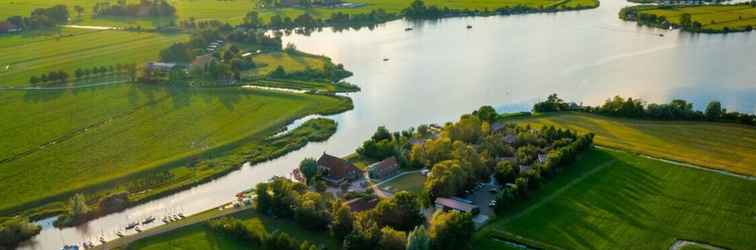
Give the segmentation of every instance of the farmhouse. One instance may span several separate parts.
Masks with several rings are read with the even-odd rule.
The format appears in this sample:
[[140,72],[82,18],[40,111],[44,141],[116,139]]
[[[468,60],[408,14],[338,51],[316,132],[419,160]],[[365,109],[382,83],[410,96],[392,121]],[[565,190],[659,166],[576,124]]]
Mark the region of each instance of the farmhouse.
[[368,167],[368,172],[371,179],[383,179],[394,175],[399,172],[399,164],[396,159],[393,155],[392,157],[385,159],[382,161],[373,164]]
[[334,186],[357,179],[360,175],[361,171],[352,164],[347,161],[337,157],[324,153],[318,160],[317,163],[319,171],[326,182]]
[[178,65],[175,63],[155,62],[149,62],[151,63],[147,63],[146,68],[147,68],[153,71],[166,72],[170,71],[176,67]]
[[475,205],[466,203],[450,198],[439,197],[434,201],[436,209],[441,209],[444,211],[454,210],[462,212],[466,212],[470,213],[475,214],[479,213],[480,211],[479,207]]

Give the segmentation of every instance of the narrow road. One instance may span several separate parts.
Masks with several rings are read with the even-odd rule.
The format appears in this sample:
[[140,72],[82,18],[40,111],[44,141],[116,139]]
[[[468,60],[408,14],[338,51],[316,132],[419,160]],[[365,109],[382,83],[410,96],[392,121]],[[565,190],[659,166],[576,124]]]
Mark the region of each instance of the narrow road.
[[99,245],[92,249],[98,250],[117,249],[124,249],[130,244],[138,240],[157,235],[200,223],[202,223],[217,218],[230,215],[253,208],[253,206],[243,206],[245,207],[227,209],[218,212],[208,217],[199,215],[190,216],[182,220],[175,222],[162,225],[136,234],[130,235],[107,242],[103,245]]
[[70,28],[82,29],[97,30],[114,30],[121,29],[117,27],[103,26],[92,26],[74,25],[61,25],[61,27]]

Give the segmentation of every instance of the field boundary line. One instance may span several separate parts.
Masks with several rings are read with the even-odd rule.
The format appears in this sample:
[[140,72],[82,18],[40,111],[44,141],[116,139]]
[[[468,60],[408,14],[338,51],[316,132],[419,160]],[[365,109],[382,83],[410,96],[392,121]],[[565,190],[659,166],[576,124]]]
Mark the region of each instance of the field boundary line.
[[680,161],[673,160],[656,157],[631,151],[624,150],[610,147],[595,145],[595,147],[602,149],[611,151],[628,153],[637,155],[648,159],[661,161],[669,164],[696,169],[704,171],[718,174],[728,176],[739,178],[751,181],[756,181],[756,176],[752,176],[733,172],[721,169],[717,169]]

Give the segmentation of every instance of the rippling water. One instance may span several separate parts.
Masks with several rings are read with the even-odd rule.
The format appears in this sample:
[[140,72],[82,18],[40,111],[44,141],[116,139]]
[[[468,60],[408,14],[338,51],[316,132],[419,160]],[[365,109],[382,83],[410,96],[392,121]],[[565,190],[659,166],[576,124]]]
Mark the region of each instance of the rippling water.
[[[222,204],[232,199],[234,194],[274,175],[286,176],[304,157],[317,157],[325,151],[339,156],[350,153],[381,124],[393,129],[402,129],[424,123],[449,121],[482,105],[492,104],[502,111],[527,111],[533,102],[555,92],[567,100],[595,105],[614,95],[632,96],[655,102],[664,102],[676,98],[692,100],[701,108],[710,100],[720,100],[726,108],[746,112],[756,112],[756,33],[716,34],[693,34],[639,27],[632,23],[623,22],[617,18],[617,11],[628,3],[617,0],[602,1],[599,9],[549,14],[444,19],[432,22],[395,21],[381,25],[373,30],[334,32],[329,29],[306,36],[295,35],[284,38],[304,51],[329,56],[356,74],[347,80],[361,86],[362,92],[349,94],[354,100],[355,110],[331,117],[339,122],[339,131],[329,140],[322,143],[312,143],[300,150],[266,163],[244,167],[212,182],[102,218],[76,228],[58,229],[46,225],[41,234],[25,244],[22,249],[59,249],[62,245],[95,239],[101,235],[108,239],[115,238],[114,232],[129,222],[151,215],[157,217],[176,212],[191,214]],[[414,27],[412,31],[404,32],[405,27]]]

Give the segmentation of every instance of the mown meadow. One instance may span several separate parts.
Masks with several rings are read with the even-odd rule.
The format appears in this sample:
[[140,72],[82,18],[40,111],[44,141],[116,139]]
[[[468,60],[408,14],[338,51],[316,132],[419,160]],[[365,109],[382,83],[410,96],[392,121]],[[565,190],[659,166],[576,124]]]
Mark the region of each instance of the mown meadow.
[[[187,165],[189,160],[200,155],[201,159],[223,158],[228,160],[212,163],[203,163],[204,175],[212,175],[255,157],[272,157],[290,149],[290,144],[297,145],[308,140],[308,134],[289,142],[285,138],[280,141],[270,141],[266,139],[291,120],[314,113],[334,113],[352,108],[350,99],[316,95],[307,95],[234,88],[193,88],[154,86],[133,84],[117,84],[111,86],[65,90],[0,91],[0,135],[5,139],[0,142],[0,188],[6,191],[0,196],[0,210],[4,213],[26,207],[45,204],[78,190],[91,189],[106,185],[119,185],[117,181],[148,170],[165,169]],[[134,181],[122,188],[137,192],[159,183],[165,178],[173,182],[171,175],[188,175],[199,168],[192,168],[173,173],[152,173],[136,186]]]
[[28,86],[30,77],[40,75],[52,71],[63,70],[72,75],[77,68],[86,68],[134,63],[139,64],[149,61],[157,60],[160,50],[169,46],[175,42],[187,40],[189,35],[183,34],[170,34],[129,32],[106,30],[91,30],[62,28],[55,31],[45,31],[13,34],[0,36],[0,87],[15,86]]
[[609,117],[583,113],[561,112],[549,114],[539,114],[514,120],[521,123],[528,123],[538,126],[546,125],[569,128],[582,133],[591,132],[596,134],[595,142],[599,145],[639,153],[656,157],[689,163],[749,175],[756,175],[756,166],[752,163],[756,162],[756,128],[736,124],[708,122],[672,121],[658,121]]
[[604,150],[593,150],[561,174],[536,191],[527,202],[518,205],[505,214],[501,215],[476,235],[476,249],[513,249],[499,240],[531,241],[533,245],[549,248],[555,246],[566,249],[667,249],[678,239],[702,242],[729,249],[750,249],[756,242],[752,235],[756,235],[756,181],[695,169],[677,166],[627,153]]
[[[169,249],[249,249],[250,246],[246,243],[221,233],[211,230],[207,224],[201,223],[170,232],[137,241],[130,245],[127,249],[132,250]],[[315,232],[304,229],[293,221],[276,219],[266,216],[259,216],[254,210],[248,210],[234,216],[244,222],[246,226],[257,232],[265,232],[270,234],[276,231],[284,232],[292,236],[292,238],[298,241],[306,240],[313,243],[324,246],[328,249],[339,249],[340,243],[338,242],[325,231]]]

